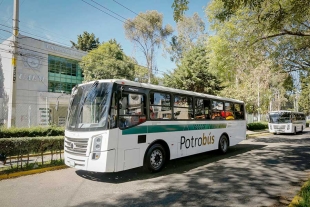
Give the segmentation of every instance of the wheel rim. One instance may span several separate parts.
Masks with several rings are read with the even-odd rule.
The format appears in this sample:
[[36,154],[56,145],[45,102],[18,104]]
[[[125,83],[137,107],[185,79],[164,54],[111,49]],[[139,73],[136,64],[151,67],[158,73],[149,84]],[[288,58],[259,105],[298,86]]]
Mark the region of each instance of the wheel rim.
[[226,137],[222,137],[220,143],[222,151],[225,152],[227,149],[227,145],[228,145]]
[[157,149],[155,149],[151,154],[150,159],[150,163],[153,168],[156,169],[160,168],[163,162],[163,154],[161,150]]

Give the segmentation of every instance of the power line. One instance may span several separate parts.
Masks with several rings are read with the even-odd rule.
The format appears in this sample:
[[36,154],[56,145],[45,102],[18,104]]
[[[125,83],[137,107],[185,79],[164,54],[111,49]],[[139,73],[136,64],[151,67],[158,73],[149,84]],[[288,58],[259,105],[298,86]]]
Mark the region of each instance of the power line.
[[[67,45],[61,42],[56,41],[48,39],[48,38],[41,36],[33,34],[23,30],[18,30],[27,34],[28,34],[38,37],[49,40],[49,41],[57,43],[61,45],[70,47],[70,45]],[[11,29],[11,27],[1,24],[0,23],[1,26],[6,27]]]
[[[119,60],[112,57],[107,56],[97,53],[93,51],[91,52],[96,55],[98,57],[106,57],[104,58],[112,59],[124,62],[126,63],[135,65],[141,67],[148,69],[146,66],[139,65],[139,64],[123,60]],[[29,49],[27,49],[22,47],[18,47],[18,48],[31,51],[42,54],[47,55],[49,54],[47,53],[41,52]],[[46,51],[50,51],[48,50],[47,50],[36,47],[25,44],[19,43],[19,45],[23,45],[27,46],[41,50]],[[48,59],[43,57],[38,56],[39,57],[42,59]],[[6,40],[11,42],[13,41],[10,40]],[[42,42],[44,41],[41,40],[37,40]],[[9,46],[11,45],[3,44]],[[160,71],[159,69],[158,71]]]

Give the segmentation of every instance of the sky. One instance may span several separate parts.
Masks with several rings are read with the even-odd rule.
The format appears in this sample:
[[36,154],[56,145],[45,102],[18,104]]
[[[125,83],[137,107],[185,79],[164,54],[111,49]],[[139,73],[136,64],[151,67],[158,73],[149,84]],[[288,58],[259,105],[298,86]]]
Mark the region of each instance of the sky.
[[[126,39],[123,27],[123,17],[126,19],[135,17],[136,13],[145,12],[149,10],[156,10],[163,14],[164,25],[169,24],[175,28],[176,24],[173,18],[173,10],[171,7],[173,0],[136,0],[134,1],[118,0],[29,0],[19,0],[20,5],[19,10],[19,21],[20,34],[32,37],[46,41],[50,41],[64,46],[71,47],[70,40],[77,42],[77,36],[85,31],[93,33],[98,37],[100,42],[105,42],[111,39],[116,39],[121,45],[126,55],[135,57],[140,65],[146,65],[144,58],[138,48],[135,48],[133,43]],[[4,30],[12,31],[11,29],[4,26],[12,27],[13,4],[14,0],[0,0],[0,38],[8,38],[12,35]],[[205,22],[208,29],[208,22],[204,10],[210,0],[190,0],[189,10],[184,14],[191,17],[196,11]],[[163,72],[171,71],[176,67],[174,63],[170,61],[169,54],[163,55],[163,50],[159,50],[157,54],[156,61],[159,72],[155,75],[162,76]],[[92,4],[103,11],[101,11],[87,4]],[[121,6],[120,4],[124,5],[127,9]],[[115,13],[114,14],[107,10],[108,9]],[[107,9],[100,6],[101,5],[107,8]],[[0,39],[0,42],[4,41]]]

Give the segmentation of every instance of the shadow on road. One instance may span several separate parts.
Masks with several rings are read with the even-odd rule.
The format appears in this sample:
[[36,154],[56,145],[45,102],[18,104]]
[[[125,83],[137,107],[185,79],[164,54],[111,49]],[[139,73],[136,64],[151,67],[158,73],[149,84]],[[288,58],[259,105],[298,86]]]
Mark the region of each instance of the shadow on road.
[[122,183],[131,181],[136,180],[141,180],[163,176],[176,173],[183,173],[191,170],[198,167],[224,159],[240,154],[256,149],[262,148],[267,145],[240,144],[229,148],[228,152],[225,155],[219,154],[217,150],[186,157],[169,161],[165,168],[161,172],[157,173],[151,173],[143,169],[142,167],[115,173],[101,173],[89,172],[80,170],[76,171],[76,174],[86,179],[99,182],[118,183]]
[[[138,169],[112,174],[100,174],[77,171],[77,174],[88,179],[101,182],[121,183],[136,179],[137,185],[144,187],[137,193],[135,189],[131,192],[125,194],[117,195],[111,194],[112,200],[107,199],[101,202],[86,202],[76,206],[168,206],[172,205],[179,206],[237,206],[241,207],[254,206],[287,206],[292,198],[291,196],[297,192],[301,183],[302,179],[306,179],[304,170],[310,170],[310,163],[306,160],[310,160],[310,146],[294,145],[281,145],[264,147],[264,145],[245,145],[241,144],[231,148],[228,154],[219,157],[215,152],[210,152],[182,159],[171,161],[169,165],[161,173],[149,175]],[[153,179],[147,179],[152,177],[156,177]]]

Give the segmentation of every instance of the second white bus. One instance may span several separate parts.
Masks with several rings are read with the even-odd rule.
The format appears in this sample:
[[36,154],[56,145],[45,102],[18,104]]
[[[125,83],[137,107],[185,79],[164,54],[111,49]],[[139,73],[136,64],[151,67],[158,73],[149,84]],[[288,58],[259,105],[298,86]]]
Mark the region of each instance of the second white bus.
[[269,132],[272,133],[276,134],[283,133],[292,133],[297,134],[298,132],[302,132],[306,127],[306,117],[304,113],[300,112],[286,111],[283,110],[279,111],[273,111],[269,112],[269,124],[268,122]]

